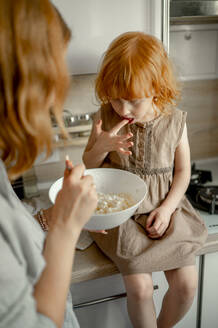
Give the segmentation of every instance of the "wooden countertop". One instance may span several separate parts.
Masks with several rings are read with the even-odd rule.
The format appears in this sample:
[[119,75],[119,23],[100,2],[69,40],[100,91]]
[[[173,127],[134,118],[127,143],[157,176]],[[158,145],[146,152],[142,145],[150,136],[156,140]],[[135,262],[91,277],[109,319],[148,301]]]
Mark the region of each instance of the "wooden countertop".
[[[96,245],[94,242],[90,247],[85,250],[81,251],[77,250],[76,252],[73,272],[72,275],[72,283],[76,283],[78,282],[85,281],[102,277],[111,275],[119,272],[117,268],[110,259],[107,258]],[[218,252],[218,233],[216,234],[210,234],[204,246],[196,255],[202,255],[207,253]]]

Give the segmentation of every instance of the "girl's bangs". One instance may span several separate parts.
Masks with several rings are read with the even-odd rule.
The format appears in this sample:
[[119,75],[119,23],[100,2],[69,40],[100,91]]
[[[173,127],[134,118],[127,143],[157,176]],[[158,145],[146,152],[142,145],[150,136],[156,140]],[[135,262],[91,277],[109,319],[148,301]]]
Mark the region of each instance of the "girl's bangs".
[[151,77],[147,74],[132,74],[126,75],[121,72],[121,74],[118,74],[108,81],[104,81],[104,90],[106,90],[107,96],[110,99],[120,99],[120,98],[129,100],[150,97],[152,93],[152,82]]

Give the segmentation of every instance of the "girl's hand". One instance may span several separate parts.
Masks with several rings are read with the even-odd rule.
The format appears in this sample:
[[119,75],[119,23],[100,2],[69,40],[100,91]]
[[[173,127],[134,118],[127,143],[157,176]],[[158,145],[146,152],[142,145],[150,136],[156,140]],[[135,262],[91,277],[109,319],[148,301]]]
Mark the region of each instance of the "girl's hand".
[[94,211],[97,205],[97,194],[93,180],[92,176],[83,176],[85,169],[84,165],[78,165],[74,167],[69,160],[66,160],[67,167],[65,170],[63,184],[62,188],[58,194],[54,205],[52,211],[52,219],[51,221],[52,227],[57,226],[66,230],[66,229],[72,232],[75,231],[80,231],[86,222],[87,222]]
[[148,236],[153,239],[160,238],[165,232],[169,225],[172,213],[165,207],[163,206],[161,206],[152,211],[148,217],[146,227],[146,231],[148,232]]
[[105,234],[105,235],[109,233],[105,230],[93,230],[83,229],[90,232],[98,233]]
[[123,135],[118,135],[118,133],[122,127],[124,127],[129,121],[125,119],[124,119],[116,125],[109,131],[103,131],[102,128],[102,120],[97,121],[97,122],[94,126],[95,145],[94,145],[98,150],[100,152],[104,153],[108,152],[115,151],[119,152],[123,154],[129,155],[133,154],[129,150],[129,148],[133,146],[133,142],[128,140],[134,135],[130,133]]

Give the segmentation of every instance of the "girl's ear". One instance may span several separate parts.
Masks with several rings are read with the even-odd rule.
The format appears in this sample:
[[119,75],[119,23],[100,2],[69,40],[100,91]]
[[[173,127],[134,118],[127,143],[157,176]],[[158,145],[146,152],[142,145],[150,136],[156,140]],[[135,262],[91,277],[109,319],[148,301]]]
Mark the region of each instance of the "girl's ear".
[[156,103],[158,99],[157,96],[154,96],[153,98],[153,102]]

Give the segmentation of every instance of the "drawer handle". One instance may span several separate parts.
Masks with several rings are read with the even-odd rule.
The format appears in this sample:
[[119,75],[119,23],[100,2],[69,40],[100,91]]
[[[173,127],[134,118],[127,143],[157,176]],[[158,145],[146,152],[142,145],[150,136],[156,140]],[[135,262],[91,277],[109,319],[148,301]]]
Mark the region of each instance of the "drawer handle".
[[[73,305],[73,309],[76,310],[74,309],[82,308],[94,305],[101,303],[107,302],[110,301],[115,300],[126,297],[128,295],[125,293],[121,293],[123,294],[119,294],[103,298],[86,302],[81,303]],[[154,285],[154,290],[157,290],[159,288],[158,285]]]
[[186,32],[184,37],[186,41],[187,40],[191,40],[192,39],[192,35],[191,32]]

